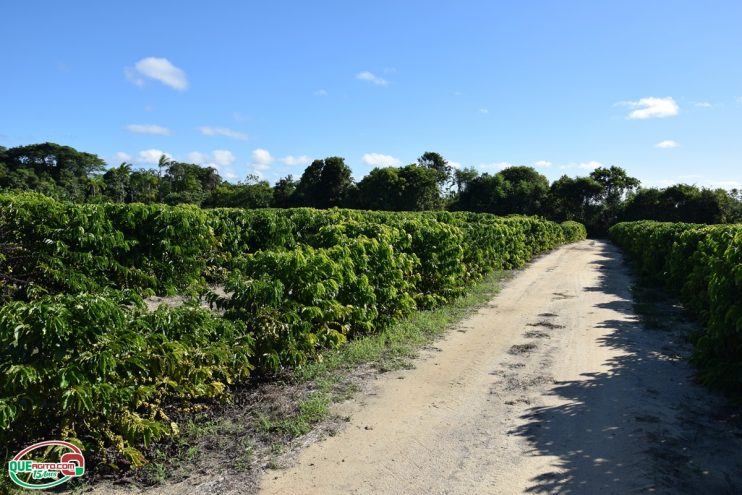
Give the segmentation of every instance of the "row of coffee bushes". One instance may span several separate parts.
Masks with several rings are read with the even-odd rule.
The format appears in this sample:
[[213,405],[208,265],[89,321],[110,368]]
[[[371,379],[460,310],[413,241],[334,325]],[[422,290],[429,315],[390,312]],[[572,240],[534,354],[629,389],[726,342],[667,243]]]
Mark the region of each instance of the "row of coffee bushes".
[[[58,202],[37,194],[0,195],[0,287],[3,298],[0,314],[0,343],[6,351],[0,358],[0,443],[9,448],[47,436],[72,440],[98,452],[110,446],[136,464],[144,461],[138,447],[178,431],[166,412],[171,403],[212,399],[225,393],[230,384],[244,380],[254,368],[263,373],[304,364],[325,349],[337,347],[354,335],[376,332],[416,309],[436,307],[462,294],[469,284],[490,270],[522,266],[532,255],[584,236],[584,230],[535,218],[443,213],[395,213],[342,210],[215,210],[157,205],[80,205]],[[194,306],[146,311],[140,296],[203,289],[207,280],[221,277],[229,297],[208,296],[223,312],[220,316]]]
[[100,294],[79,293],[44,296],[29,302],[11,301],[0,307],[0,421],[0,450],[4,458],[26,445],[43,438],[65,439],[100,455],[110,446],[125,463],[140,465],[145,460],[138,447],[178,433],[178,425],[168,417],[167,408],[175,402],[212,400],[223,395],[230,384],[245,380],[253,369],[254,337],[243,322],[219,318],[206,309],[190,306],[175,308],[162,307],[150,313],[136,294],[113,291]]
[[617,224],[610,229],[611,238],[635,260],[641,274],[648,279],[661,284],[679,296],[684,305],[702,324],[703,330],[694,337],[695,350],[693,358],[699,368],[699,377],[707,384],[733,391],[742,390],[742,225],[711,225],[640,221]]
[[395,250],[414,255],[419,261],[421,276],[420,293],[428,296],[422,307],[431,307],[461,293],[461,285],[491,269],[520,267],[534,255],[564,243],[584,238],[585,233],[571,221],[561,225],[535,217],[498,217],[486,214],[460,213],[400,213],[341,210],[288,209],[284,210],[202,210],[197,207],[131,204],[109,204],[83,205],[56,201],[39,194],[0,195],[0,275],[0,300],[16,298],[29,299],[46,294],[100,290],[104,288],[133,289],[143,294],[169,294],[202,288],[207,280],[223,279],[232,267],[233,260],[250,253],[269,250],[292,250],[301,245],[322,248],[331,247],[347,238],[362,236],[374,239],[385,227],[398,230],[392,243]]

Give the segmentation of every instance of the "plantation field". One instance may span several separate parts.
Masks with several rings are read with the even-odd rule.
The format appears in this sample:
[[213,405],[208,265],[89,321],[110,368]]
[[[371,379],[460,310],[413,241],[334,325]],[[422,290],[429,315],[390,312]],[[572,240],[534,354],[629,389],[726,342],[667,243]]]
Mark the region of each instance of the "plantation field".
[[[492,270],[518,268],[538,254],[585,237],[585,227],[572,221],[559,224],[534,217],[498,217],[488,214],[438,212],[394,213],[331,209],[243,210],[132,204],[77,204],[58,202],[37,194],[0,195],[0,342],[5,350],[0,356],[0,441],[7,454],[22,445],[48,436],[70,440],[112,466],[138,466],[146,462],[141,447],[178,434],[180,428],[168,412],[228,399],[231,386],[244,382],[254,373],[264,374],[306,364],[353,337],[378,332],[415,310],[435,308],[462,295],[470,285]],[[180,307],[147,311],[144,296],[193,295],[193,301]],[[210,304],[213,311],[199,306],[198,297]]]

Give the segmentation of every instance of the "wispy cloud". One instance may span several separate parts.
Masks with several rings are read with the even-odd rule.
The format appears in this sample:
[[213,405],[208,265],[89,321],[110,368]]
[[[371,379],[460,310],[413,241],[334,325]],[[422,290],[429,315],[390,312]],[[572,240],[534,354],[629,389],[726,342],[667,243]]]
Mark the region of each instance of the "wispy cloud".
[[328,92],[324,89],[319,89],[314,92],[315,97],[316,96],[328,96]]
[[142,87],[145,82],[144,78],[148,78],[156,80],[172,88],[182,91],[188,89],[188,84],[185,72],[174,65],[166,58],[148,57],[140,60],[136,63],[133,69],[128,67],[124,69],[124,73],[129,80],[136,85]]
[[126,126],[127,130],[133,133],[142,134],[147,134],[168,136],[172,134],[172,131],[168,128],[157,125],[151,124],[131,124]]
[[279,160],[283,163],[290,166],[307,165],[311,162],[311,158],[305,155],[297,156],[289,155]]
[[605,165],[598,161],[593,160],[586,162],[576,163],[574,162],[559,166],[559,169],[563,170],[576,169],[591,171],[597,168],[605,167]]
[[383,86],[388,86],[388,81],[368,71],[364,71],[356,74],[356,79],[373,83],[373,84]]
[[200,127],[200,131],[203,135],[210,136],[221,136],[243,141],[250,139],[248,134],[231,129],[227,128],[221,128],[202,126],[204,127]]
[[489,112],[490,111],[486,108],[481,108],[480,107],[479,112],[483,114],[488,114]]
[[668,149],[675,148],[681,146],[676,141],[670,140],[664,140],[654,145],[654,147],[662,149]]
[[545,160],[540,160],[534,163],[534,165],[535,167],[540,168],[548,168],[552,166],[552,162]]
[[697,102],[693,105],[696,107],[703,108],[709,108],[713,106],[710,102]]
[[707,183],[713,187],[721,188],[726,189],[742,189],[742,182],[735,180],[712,180]]
[[653,97],[642,98],[636,101],[625,101],[617,103],[616,105],[629,107],[635,109],[626,117],[629,119],[637,119],[662,118],[676,116],[679,112],[679,107],[672,97],[659,98]]
[[372,166],[381,167],[387,167],[391,166],[394,167],[401,165],[401,161],[397,158],[390,155],[386,155],[378,153],[367,153],[363,155],[362,160],[365,163]]

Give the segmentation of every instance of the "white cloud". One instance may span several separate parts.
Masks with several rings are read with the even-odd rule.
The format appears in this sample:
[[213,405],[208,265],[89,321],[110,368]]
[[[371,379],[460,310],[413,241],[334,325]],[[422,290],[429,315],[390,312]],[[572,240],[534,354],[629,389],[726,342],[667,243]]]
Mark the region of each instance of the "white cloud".
[[316,96],[327,96],[328,94],[328,92],[324,89],[320,89],[314,92],[315,97]]
[[658,148],[665,149],[675,148],[681,146],[676,141],[670,140],[664,140],[654,145],[654,147]]
[[448,161],[448,165],[452,167],[453,169],[460,170],[464,167],[463,166],[460,162],[451,161]]
[[706,108],[712,107],[713,106],[711,103],[707,102],[698,102],[694,104],[695,107]]
[[616,105],[629,107],[635,109],[626,117],[629,119],[637,119],[660,118],[670,117],[678,115],[679,111],[679,107],[672,97],[659,98],[653,97],[642,98],[637,101],[626,101],[617,103]]
[[252,151],[251,156],[252,161],[251,164],[254,170],[260,172],[269,169],[272,164],[275,160],[271,155],[269,151],[261,148],[258,148]]
[[227,150],[215,150],[211,153],[214,159],[214,162],[221,166],[227,166],[231,164],[235,161],[235,156],[231,151]]
[[172,134],[172,131],[168,128],[157,125],[149,124],[131,124],[126,126],[127,130],[133,133],[142,134],[147,134],[160,135],[167,136]]
[[172,155],[158,149],[146,149],[148,150],[143,150],[138,153],[138,162],[142,163],[153,164],[158,164],[159,160],[162,155],[165,155],[168,159],[172,159]]
[[148,57],[138,61],[135,65],[135,69],[125,68],[124,71],[125,75],[131,82],[140,87],[144,85],[144,81],[143,77],[154,79],[166,85],[178,90],[184,90],[188,88],[188,84],[185,72],[181,69],[175,66],[167,58]]
[[227,137],[232,139],[241,140],[248,140],[249,136],[246,134],[232,129],[226,128],[221,128],[209,127],[205,126],[200,128],[200,132],[204,135],[209,136],[220,136]]
[[210,153],[204,153],[196,151],[191,152],[186,156],[189,162],[203,166],[214,168],[221,171],[230,166],[236,159],[233,153],[229,150],[218,149],[213,151]]
[[736,102],[742,104],[742,96],[738,96],[737,98],[736,96]]
[[552,166],[552,164],[550,161],[544,160],[540,160],[536,162],[535,162],[534,166],[538,168],[548,168]]
[[481,108],[480,107],[479,112],[483,114],[488,114],[489,112],[490,111],[486,108]]
[[304,155],[298,156],[289,155],[281,159],[281,162],[287,165],[293,166],[300,165],[305,165],[310,164],[311,160],[308,156]]
[[357,79],[370,82],[376,85],[384,86],[388,86],[388,81],[380,77],[379,77],[368,71],[364,71],[357,74],[356,77]]
[[398,166],[402,163],[399,159],[390,155],[386,155],[378,153],[367,153],[363,155],[362,160],[365,163],[372,166],[381,167]]
[[509,168],[513,166],[513,164],[509,162],[492,162],[494,163],[480,164],[478,168],[485,170],[503,170]]
[[132,157],[129,153],[118,151],[115,155],[116,160],[120,162],[131,162],[132,158]]

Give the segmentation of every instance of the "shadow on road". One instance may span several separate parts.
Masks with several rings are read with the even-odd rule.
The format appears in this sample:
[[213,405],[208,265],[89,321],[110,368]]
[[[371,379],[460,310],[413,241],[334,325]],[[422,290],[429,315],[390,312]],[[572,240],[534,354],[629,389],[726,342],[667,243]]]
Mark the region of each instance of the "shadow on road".
[[692,371],[685,358],[690,351],[685,337],[687,330],[659,331],[645,329],[634,313],[630,290],[632,279],[619,251],[607,242],[601,246],[600,260],[593,262],[601,272],[599,284],[583,289],[611,295],[615,300],[595,306],[615,312],[615,317],[602,322],[597,326],[610,332],[598,342],[603,346],[619,350],[622,354],[608,361],[605,372],[583,374],[580,381],[556,382],[548,393],[568,402],[560,406],[532,408],[522,417],[528,422],[511,433],[526,438],[532,448],[528,455],[557,456],[557,469],[532,479],[527,493],[574,493],[595,494],[641,492],[645,491],[683,493],[742,493],[742,427],[733,407],[724,400],[692,383]]

